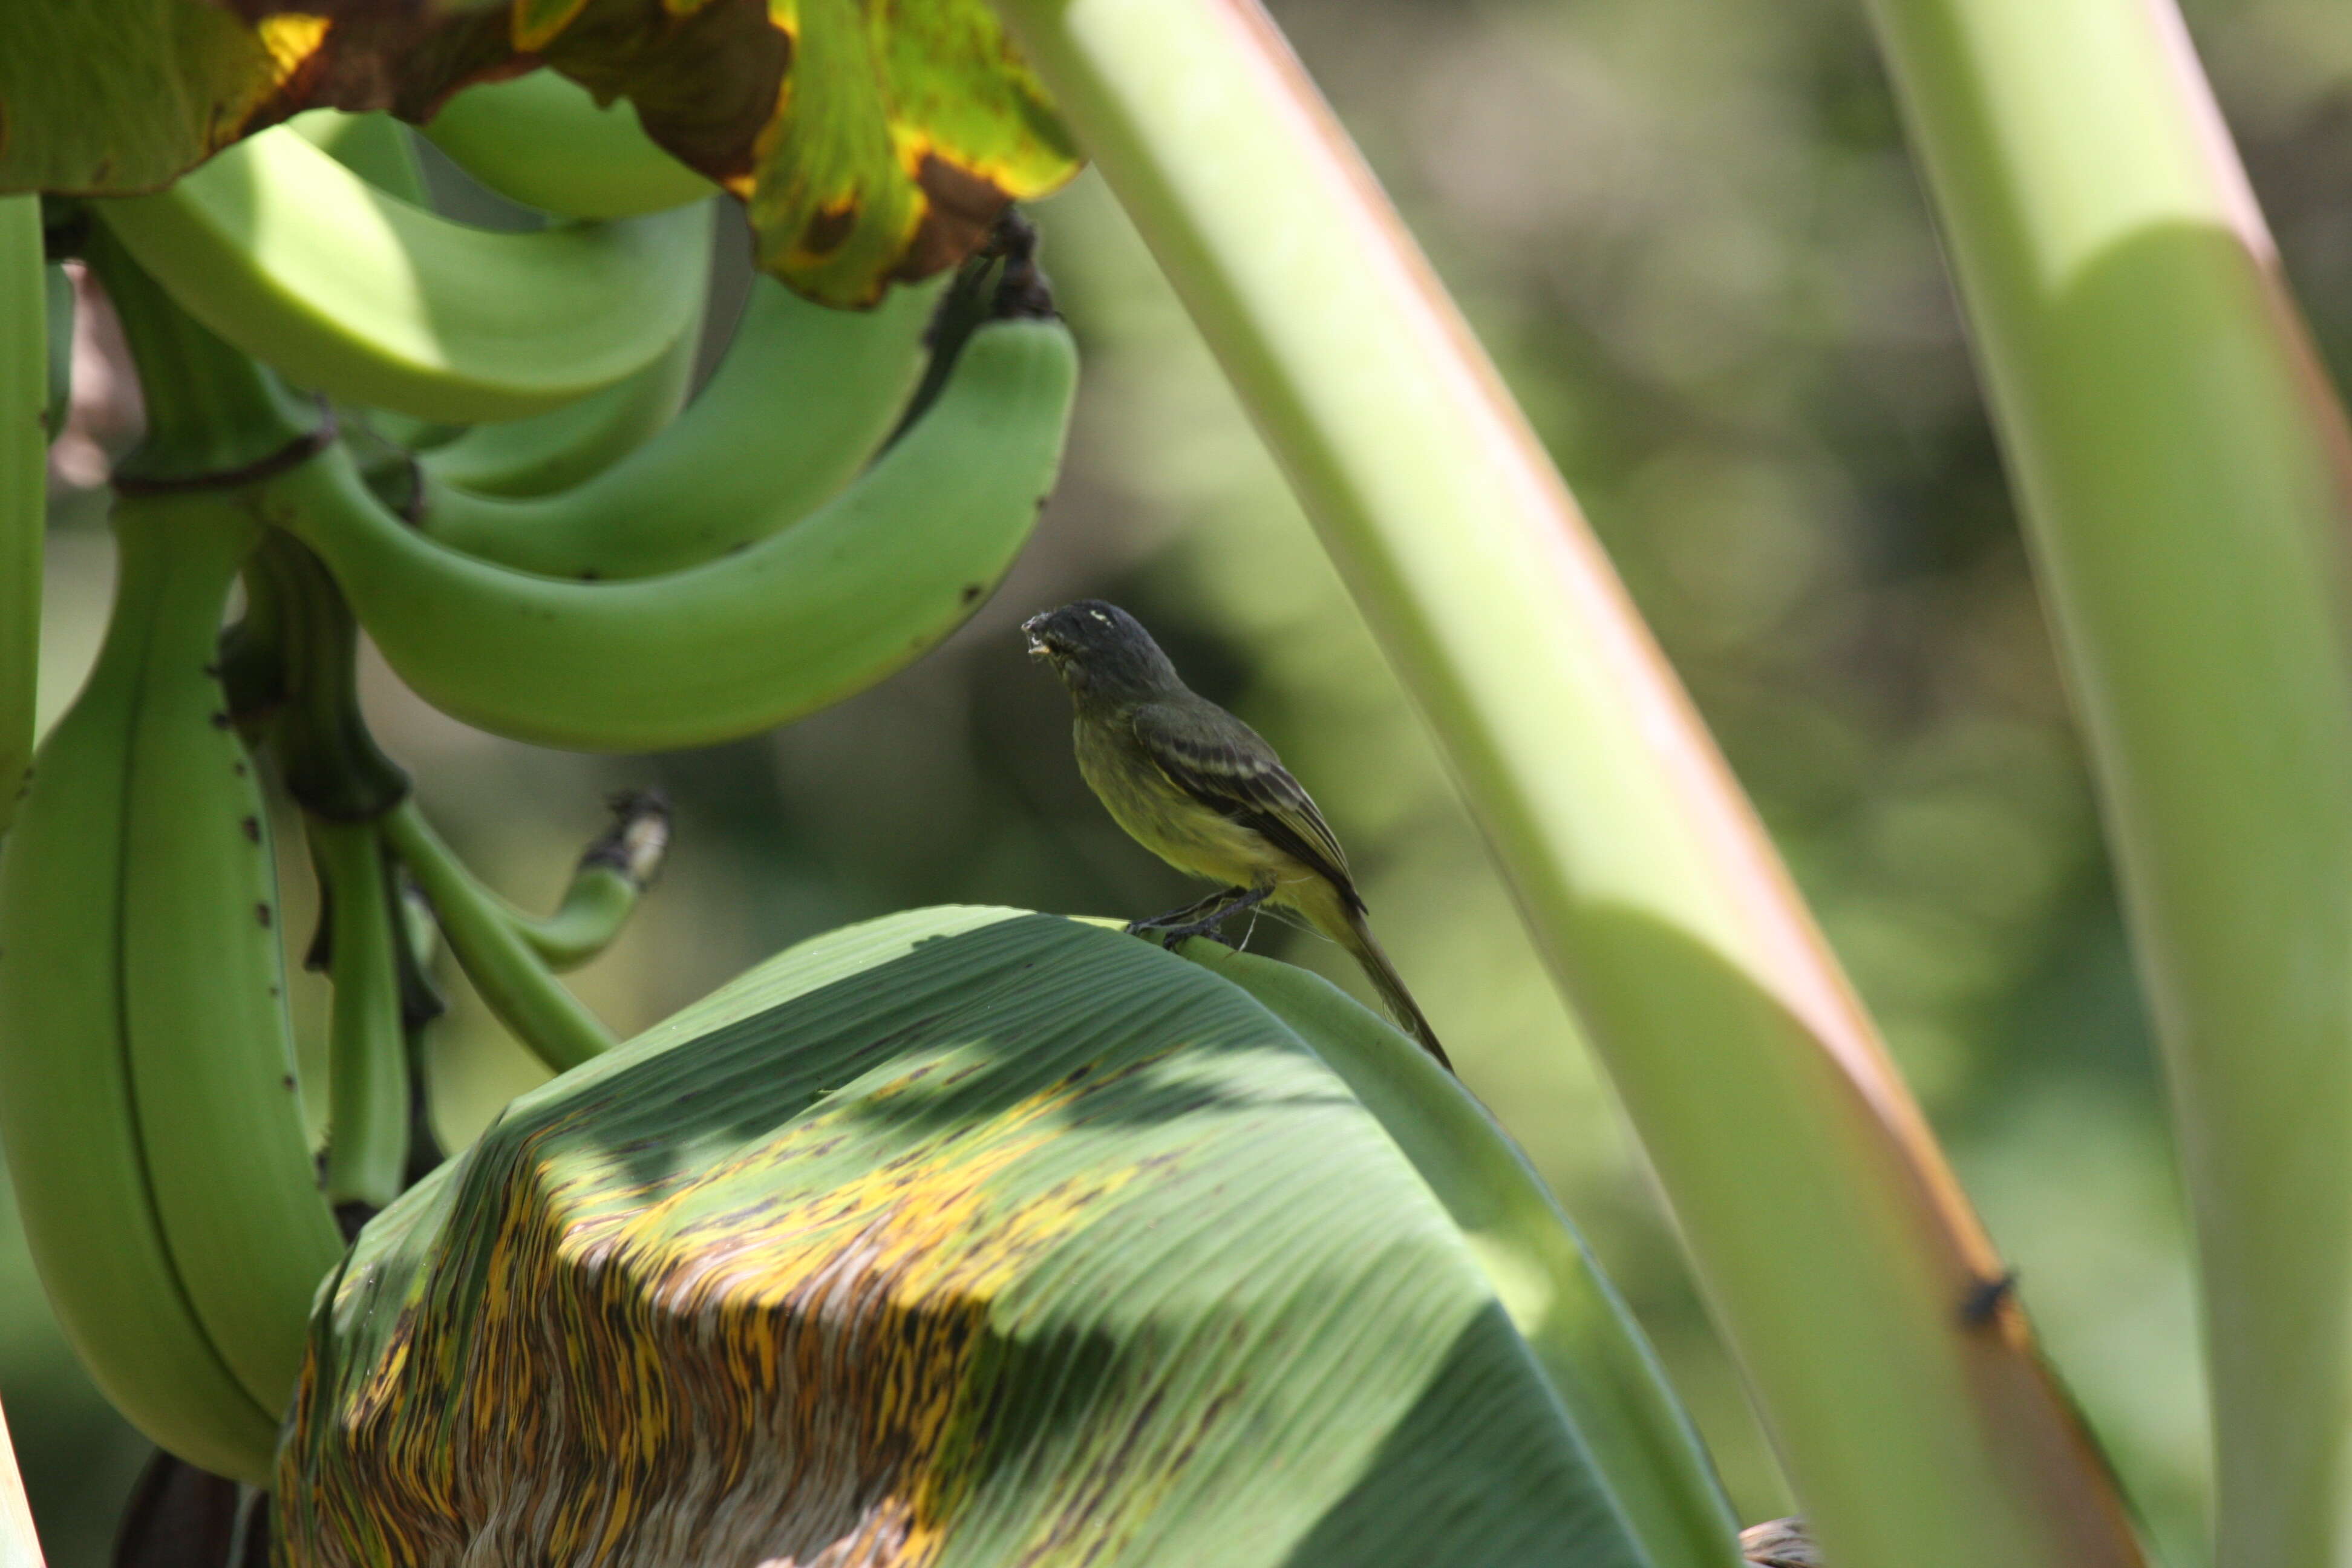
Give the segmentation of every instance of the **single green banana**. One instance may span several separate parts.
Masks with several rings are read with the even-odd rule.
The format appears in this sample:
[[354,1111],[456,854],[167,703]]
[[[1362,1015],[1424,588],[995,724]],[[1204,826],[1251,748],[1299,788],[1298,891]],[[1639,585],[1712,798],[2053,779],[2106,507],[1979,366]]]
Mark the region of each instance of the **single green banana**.
[[47,336],[51,295],[37,195],[0,197],[0,833],[6,830],[33,749],[38,658],[47,450],[53,401],[52,356]]
[[[114,606],[98,663],[79,696],[43,745],[20,817],[0,851],[0,1130],[30,1247],[60,1325],[107,1397],[152,1440],[213,1472],[266,1483],[309,1296],[337,1252],[303,1146],[273,948],[259,911],[275,904],[261,804],[207,668],[226,587],[255,526],[158,500],[125,503],[116,523],[122,545]],[[216,1148],[191,1151],[186,1133],[232,1100],[236,1112]],[[264,1296],[283,1320],[252,1355],[247,1320]],[[244,1304],[219,1299],[225,1277],[258,1294]],[[275,1386],[239,1373],[279,1367]],[[254,1175],[273,1190],[248,1209]],[[170,1103],[184,1093],[199,1099],[202,1111]],[[245,1342],[231,1357],[221,1335]]]
[[432,205],[415,141],[415,132],[387,113],[352,114],[331,110],[318,110],[297,115],[286,122],[288,128],[327,153],[378,190],[422,208]]
[[578,399],[629,376],[666,353],[698,306],[699,289],[682,286],[707,268],[711,231],[708,215],[693,208],[609,223],[571,225],[524,234],[465,226],[379,189],[291,130],[280,126],[230,147],[163,193],[90,203],[122,245],[192,317],[306,388],[428,419],[467,423],[520,418]]
[[379,648],[409,686],[455,717],[512,738],[584,751],[641,752],[702,745],[756,732],[847,697],[909,663],[965,621],[1010,565],[1055,480],[1075,386],[1077,357],[1067,330],[1056,320],[1016,319],[991,322],[973,333],[934,405],[848,489],[801,521],[722,560],[656,578],[623,583],[566,582],[520,573],[457,552],[417,532],[375,500],[342,454],[332,450],[270,482],[271,500],[286,525],[325,560]]
[[557,910],[544,920],[512,911],[510,922],[541,960],[557,972],[573,969],[599,956],[618,934],[640,898],[657,875],[668,846],[671,826],[667,799],[658,791],[626,791],[614,796],[609,803],[616,816],[613,826],[583,854]]
[[[698,307],[665,354],[626,379],[572,404],[526,419],[478,425],[422,454],[419,460],[426,484],[487,496],[529,498],[569,490],[606,471],[670,425],[686,404],[700,347],[704,312]],[[693,279],[698,294],[707,300],[707,274]]]
[[560,982],[514,924],[507,907],[481,886],[425,820],[413,797],[394,807],[383,821],[383,838],[431,903],[437,924],[478,995],[503,1025],[554,1071],[565,1071],[611,1049],[615,1040],[604,1025]]
[[471,492],[439,451],[424,460],[424,489],[414,510],[417,526],[431,537],[485,560],[551,576],[615,581],[656,575],[709,561],[793,524],[852,479],[887,437],[922,371],[924,333],[943,284],[898,289],[869,313],[836,310],[802,300],[771,279],[758,279],[724,359],[683,417],[589,483],[529,501],[499,500]]
[[411,1089],[396,943],[403,940],[380,837],[372,824],[336,822],[312,816],[307,823],[310,843],[326,890],[328,966],[332,986],[330,1039],[330,1117],[325,1175],[327,1196],[339,1216],[354,1204],[373,1212],[386,1205],[403,1190],[407,1164]]
[[613,219],[661,211],[711,196],[716,185],[664,152],[645,135],[633,105],[624,100],[601,108],[587,89],[548,68],[520,77],[466,89],[450,98],[423,129],[435,145],[484,185],[517,203],[569,217]]
[[122,499],[115,524],[125,571],[154,563],[168,578],[150,609],[122,823],[121,1012],[134,1102],[155,1206],[182,1281],[214,1345],[264,1411],[282,1411],[299,1373],[311,1296],[341,1251],[341,1237],[317,1184],[296,1081],[268,814],[251,763],[228,718],[217,668],[220,618],[237,569],[260,535],[247,496],[203,490]]

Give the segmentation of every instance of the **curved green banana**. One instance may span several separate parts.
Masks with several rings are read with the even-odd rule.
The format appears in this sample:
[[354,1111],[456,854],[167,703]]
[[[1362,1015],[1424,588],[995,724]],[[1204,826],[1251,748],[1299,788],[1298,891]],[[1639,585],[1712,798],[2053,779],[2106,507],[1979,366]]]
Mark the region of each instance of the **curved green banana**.
[[578,967],[600,954],[617,935],[643,893],[657,875],[667,850],[671,824],[667,801],[658,791],[628,791],[611,798],[615,822],[583,854],[555,912],[541,920],[515,912],[509,917],[519,933],[544,963],[558,972]]
[[[266,1483],[293,1367],[278,1388],[257,1391],[240,1374],[299,1344],[312,1284],[337,1249],[314,1190],[288,1067],[271,933],[257,925],[260,902],[274,900],[260,805],[207,666],[228,581],[254,528],[163,522],[152,503],[126,503],[117,523],[123,545],[113,613],[94,673],[40,751],[36,777],[0,856],[0,1123],[18,1205],[44,1285],[68,1337],[109,1399],[156,1443],[213,1472]],[[248,1095],[225,1145],[187,1168],[185,1141],[157,1125],[182,1118],[169,1097],[189,1091],[217,1107],[206,1078]],[[256,1290],[295,1275],[296,1291],[271,1303],[291,1320],[266,1337],[276,1353],[226,1355],[221,1334],[244,1337],[246,1310],[218,1299],[220,1278],[249,1267]],[[268,1145],[277,1157],[260,1214],[242,1212],[254,1166],[247,1144]],[[259,1057],[276,1070],[257,1086],[244,1069]],[[148,777],[155,766],[194,769],[184,776]],[[179,1185],[168,1223],[163,1204],[167,1184]],[[211,1266],[194,1255],[199,1244],[220,1249]],[[292,1210],[291,1235],[271,1229]]]
[[299,1370],[310,1298],[342,1250],[341,1237],[317,1184],[296,1082],[267,812],[251,763],[227,717],[217,668],[220,617],[237,569],[259,536],[251,514],[221,491],[125,497],[115,516],[124,571],[160,571],[165,580],[150,605],[122,824],[121,1007],[132,1092],[156,1211],[189,1299],[223,1358],[264,1411],[283,1410]]
[[803,300],[772,279],[760,278],[721,364],[684,415],[660,435],[584,485],[528,502],[501,501],[469,493],[438,451],[425,459],[416,523],[429,536],[486,560],[551,576],[620,580],[655,575],[709,561],[794,522],[852,479],[887,435],[922,372],[924,333],[943,284],[896,289],[871,312],[840,311]]
[[[418,461],[429,489],[446,487],[487,496],[526,498],[569,490],[607,470],[671,424],[686,403],[700,346],[704,310],[698,307],[666,353],[634,375],[574,403],[521,420],[478,425],[421,455]],[[698,293],[707,299],[707,275],[695,279]]]
[[689,747],[753,733],[851,695],[911,662],[969,617],[1024,542],[1057,470],[1076,380],[1076,348],[1058,321],[1007,320],[977,330],[932,407],[847,489],[798,523],[716,563],[639,582],[583,584],[526,574],[466,556],[419,534],[373,500],[346,458],[331,450],[270,483],[285,524],[326,561],[381,651],[410,687],[456,717],[511,737],[580,750],[641,751]]
[[633,105],[622,100],[601,108],[588,90],[549,68],[506,80],[470,87],[449,98],[422,131],[442,152],[486,186],[517,203],[571,217],[612,219],[656,212],[709,197],[715,184],[669,155],[645,135]]
[[396,946],[406,935],[396,928],[383,848],[373,825],[330,821],[314,816],[307,821],[310,841],[327,891],[329,965],[333,990],[330,1036],[330,1119],[325,1176],[328,1199],[339,1214],[350,1204],[381,1210],[403,1191],[408,1157],[410,1088]]
[[386,113],[351,114],[332,110],[317,110],[297,115],[286,122],[287,128],[326,153],[377,189],[421,208],[432,205],[411,128]]
[[501,1023],[552,1069],[561,1072],[604,1053],[616,1042],[602,1022],[560,982],[516,928],[501,902],[481,887],[429,826],[412,797],[393,809],[383,821],[383,837],[432,905],[436,922],[478,994]]
[[5,832],[33,748],[37,674],[45,516],[47,450],[51,421],[53,359],[47,339],[50,304],[38,196],[0,197],[0,832]]
[[281,126],[237,143],[159,194],[89,203],[130,253],[186,311],[229,342],[273,365],[297,384],[342,400],[374,405],[428,420],[467,422],[520,418],[575,400],[633,374],[668,350],[698,304],[698,279],[708,261],[711,225],[694,208],[606,224],[571,225],[533,233],[498,232],[459,225],[379,189],[297,133]]

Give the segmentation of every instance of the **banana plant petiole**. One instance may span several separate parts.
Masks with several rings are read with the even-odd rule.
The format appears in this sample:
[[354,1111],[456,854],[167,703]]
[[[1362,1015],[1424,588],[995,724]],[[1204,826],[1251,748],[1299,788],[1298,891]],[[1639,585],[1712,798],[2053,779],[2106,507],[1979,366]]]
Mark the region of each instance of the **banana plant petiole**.
[[2108,1474],[2041,1361],[2013,1298],[1969,1312],[2003,1269],[1768,840],[1533,435],[1367,169],[1271,22],[1252,0],[998,0],[1000,9],[1201,327],[1444,752],[1544,953],[1610,1073],[1660,1179],[1709,1299],[1829,1561],[1847,1568],[1969,1562],[2036,1568],[2126,1568],[2142,1558]]
[[2341,1563],[2352,1552],[2352,993],[2343,975],[2352,933],[2352,433],[2282,279],[2278,258],[2172,0],[1874,0],[1873,16],[1935,200],[2095,767],[2140,970],[2158,1027],[2198,1240],[2217,1453],[2217,1562],[2231,1568]]

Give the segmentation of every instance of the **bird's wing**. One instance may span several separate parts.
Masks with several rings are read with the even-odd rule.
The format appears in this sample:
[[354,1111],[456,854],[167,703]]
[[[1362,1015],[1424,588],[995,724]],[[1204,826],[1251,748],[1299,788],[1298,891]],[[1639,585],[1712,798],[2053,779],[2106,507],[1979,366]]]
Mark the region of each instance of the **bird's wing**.
[[1143,749],[1172,784],[1213,811],[1254,830],[1330,881],[1349,905],[1360,908],[1340,846],[1312,799],[1255,732],[1205,700],[1182,705],[1150,703],[1132,710],[1133,731]]

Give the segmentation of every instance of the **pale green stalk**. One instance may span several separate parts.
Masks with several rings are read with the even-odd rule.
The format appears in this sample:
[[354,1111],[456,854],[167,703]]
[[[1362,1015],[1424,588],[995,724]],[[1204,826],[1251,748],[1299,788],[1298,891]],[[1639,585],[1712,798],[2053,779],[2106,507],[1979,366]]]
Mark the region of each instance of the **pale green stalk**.
[[615,1043],[603,1023],[560,982],[508,917],[499,901],[484,890],[429,826],[411,797],[394,807],[382,820],[383,837],[432,904],[442,932],[487,1007],[553,1071],[562,1072],[593,1059]]
[[2163,1046],[2198,1235],[2218,1455],[2218,1561],[2228,1568],[2300,1568],[2352,1561],[2347,1427],[2352,1410],[2352,711],[2345,542],[2351,506],[2346,421],[2279,276],[2277,258],[2171,0],[1875,0],[1874,16],[1937,205],[2096,767],[2139,963]]
[[1961,1310],[2000,1267],[1747,805],[1520,414],[1277,32],[1248,0],[999,0],[1025,49],[1177,288],[1287,474],[1390,658],[1434,730],[1545,952],[1623,1098],[1800,1499],[1837,1568],[1923,1568],[1946,1563],[2075,1568],[2137,1563],[2140,1556],[2107,1479],[2043,1370],[2011,1302],[1972,1322]]
[[0,197],[0,832],[10,823],[33,748],[38,654],[47,435],[45,420],[48,404],[47,290],[38,196]]

